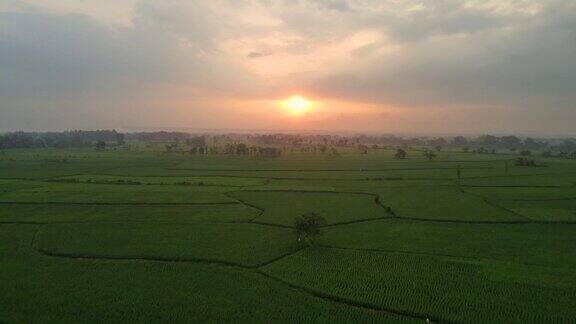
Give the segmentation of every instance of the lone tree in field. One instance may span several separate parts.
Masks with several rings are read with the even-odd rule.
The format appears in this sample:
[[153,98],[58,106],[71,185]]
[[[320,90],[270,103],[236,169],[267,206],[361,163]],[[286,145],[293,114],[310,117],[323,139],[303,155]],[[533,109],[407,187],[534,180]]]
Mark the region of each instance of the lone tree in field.
[[405,159],[407,155],[406,151],[404,149],[400,148],[398,148],[394,157],[396,159]]
[[429,150],[427,150],[424,154],[425,157],[429,160],[431,160],[435,158],[436,156],[436,154]]
[[307,213],[299,217],[295,218],[294,224],[294,228],[299,242],[304,241],[310,245],[314,244],[314,240],[316,236],[320,234],[320,227],[326,223],[324,218],[314,213]]

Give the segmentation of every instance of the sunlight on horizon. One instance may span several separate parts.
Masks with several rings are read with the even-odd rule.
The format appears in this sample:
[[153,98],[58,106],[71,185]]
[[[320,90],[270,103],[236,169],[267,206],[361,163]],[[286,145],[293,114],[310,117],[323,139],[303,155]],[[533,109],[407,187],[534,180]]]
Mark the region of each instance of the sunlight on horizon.
[[281,101],[281,105],[290,115],[295,116],[302,116],[309,112],[312,106],[312,102],[304,97],[299,95],[295,95]]

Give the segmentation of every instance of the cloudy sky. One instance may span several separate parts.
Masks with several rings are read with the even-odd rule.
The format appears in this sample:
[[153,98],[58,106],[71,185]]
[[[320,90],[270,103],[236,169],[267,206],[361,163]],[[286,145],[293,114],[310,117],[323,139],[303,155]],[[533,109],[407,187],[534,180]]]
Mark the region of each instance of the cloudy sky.
[[[126,130],[161,128],[354,131],[394,133],[469,133],[576,134],[576,0],[473,0],[467,1],[445,0],[195,0],[0,0],[0,131],[111,128]],[[298,94],[313,102],[304,114],[291,114],[281,100]]]

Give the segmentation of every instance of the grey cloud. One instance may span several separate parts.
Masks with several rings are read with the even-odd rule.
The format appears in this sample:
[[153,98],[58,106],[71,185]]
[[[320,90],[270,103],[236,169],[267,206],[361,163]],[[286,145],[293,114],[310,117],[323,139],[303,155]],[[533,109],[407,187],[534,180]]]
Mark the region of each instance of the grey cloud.
[[[533,1],[529,0],[498,2],[510,4],[507,10],[478,1],[437,0],[433,1],[327,0],[312,1],[264,0],[164,1],[142,0],[135,6],[132,27],[111,29],[84,15],[51,13],[33,9],[32,3],[17,6],[17,11],[0,13],[0,115],[0,128],[29,118],[34,125],[63,123],[109,116],[121,118],[124,105],[138,106],[148,98],[147,88],[160,85],[184,88],[206,97],[226,95],[245,98],[273,91],[282,92],[283,88],[302,88],[331,98],[396,106],[452,107],[455,114],[461,113],[459,107],[480,107],[489,111],[508,110],[509,114],[500,114],[527,120],[545,118],[545,109],[553,109],[557,116],[576,116],[576,4],[569,0]],[[381,38],[351,50],[345,63],[319,67],[296,78],[286,75],[287,84],[268,85],[237,64],[238,59],[263,57],[270,55],[305,55],[323,47],[329,48],[364,30],[375,33]],[[248,10],[254,8],[281,24],[260,25],[244,22],[235,10]],[[258,40],[236,53],[226,53],[223,42],[243,40]],[[546,125],[560,125],[559,121],[549,120]],[[8,8],[16,8],[13,0]]]
[[247,57],[250,58],[257,58],[264,57],[272,55],[272,53],[264,52],[257,52],[253,51],[253,52],[248,53]]
[[441,41],[407,44],[398,53],[374,57],[367,63],[360,62],[348,70],[319,80],[313,85],[317,91],[330,96],[337,95],[356,100],[365,100],[403,106],[478,105],[520,106],[533,109],[549,106],[571,108],[576,108],[576,94],[574,86],[576,82],[576,48],[575,44],[576,14],[573,6],[567,5],[559,12],[555,6],[541,12],[537,17],[512,31],[495,31]]
[[110,29],[98,23],[90,17],[78,14],[59,14],[36,11],[22,12],[0,12],[0,91],[0,128],[12,128],[22,124],[24,120],[32,120],[32,125],[66,125],[72,124],[85,125],[101,120],[103,124],[111,118],[126,116],[132,106],[142,104],[150,97],[149,88],[158,86],[188,88],[196,93],[219,95],[231,95],[238,92],[248,92],[254,80],[240,67],[230,63],[222,56],[204,54],[215,51],[210,47],[211,31],[193,33],[191,29],[178,29],[181,25],[168,26],[160,21],[170,17],[170,13],[177,15],[176,8],[155,14],[152,7],[142,7],[137,10],[137,17],[132,28]]

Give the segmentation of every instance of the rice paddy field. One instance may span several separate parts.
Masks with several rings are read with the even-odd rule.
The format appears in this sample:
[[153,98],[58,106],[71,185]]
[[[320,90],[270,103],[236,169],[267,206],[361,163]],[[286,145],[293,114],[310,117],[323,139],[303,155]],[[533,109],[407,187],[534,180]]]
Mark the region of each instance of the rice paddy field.
[[[576,323],[576,161],[537,158],[538,167],[505,165],[517,156],[506,154],[483,154],[443,151],[432,161],[410,151],[406,160],[394,160],[394,150],[371,149],[368,154],[345,152],[338,156],[304,153],[268,158],[246,156],[170,154],[158,151],[113,151],[38,149],[11,149],[0,154],[0,323],[60,322],[123,322],[396,323],[441,322],[456,323]],[[311,211],[326,219],[316,244],[310,246],[298,241],[293,229],[294,218]]]

